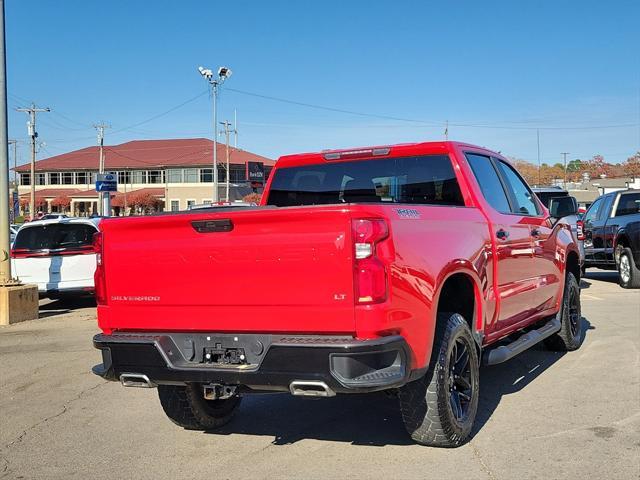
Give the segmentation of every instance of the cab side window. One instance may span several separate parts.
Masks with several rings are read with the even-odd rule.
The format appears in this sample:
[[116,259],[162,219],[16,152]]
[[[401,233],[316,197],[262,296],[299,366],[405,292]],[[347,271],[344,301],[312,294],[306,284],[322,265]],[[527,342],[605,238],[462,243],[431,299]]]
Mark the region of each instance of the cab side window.
[[513,195],[514,204],[513,213],[530,216],[538,216],[541,212],[534,195],[529,188],[511,166],[500,160],[496,159],[496,163],[501,171],[504,178]]
[[584,223],[589,224],[593,222],[597,218],[600,208],[602,204],[602,198],[597,198],[586,213],[584,217]]
[[490,158],[486,156],[477,154],[467,153],[466,158],[469,163],[479,185],[483,195],[488,203],[497,211],[503,213],[511,213],[511,208],[506,194],[497,172]]

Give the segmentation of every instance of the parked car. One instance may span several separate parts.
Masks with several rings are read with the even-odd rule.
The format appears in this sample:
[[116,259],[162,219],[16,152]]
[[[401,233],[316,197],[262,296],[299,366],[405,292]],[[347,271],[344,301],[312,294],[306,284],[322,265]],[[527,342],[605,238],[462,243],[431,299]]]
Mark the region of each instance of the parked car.
[[490,365],[501,363],[542,341],[552,350],[571,351],[581,346],[580,273],[579,250],[568,225],[553,218],[505,157],[480,147],[452,142],[435,142],[285,156],[277,161],[258,208],[180,212],[174,214],[103,220],[95,240],[99,258],[95,277],[100,333],[94,337],[94,346],[102,350],[102,363],[93,368],[95,374],[130,387],[158,387],[160,403],[171,421],[188,429],[212,430],[227,423],[245,395],[266,390],[316,397],[387,390],[398,393],[403,421],[410,436],[418,443],[442,447],[459,446],[469,437],[478,410],[481,360]]
[[[552,199],[556,199],[569,197],[573,198],[577,205],[575,198],[570,196],[568,191],[559,187],[540,187],[536,188],[532,188],[533,192],[537,195],[543,205],[548,209],[550,209]],[[578,221],[582,218],[578,208],[576,208],[576,213],[559,219],[560,221],[569,225],[571,229],[574,239],[579,248],[581,265],[584,265],[584,246],[582,238],[578,231]]]
[[640,288],[640,190],[625,190],[606,194],[595,200],[579,224],[584,231],[585,259],[585,267],[594,267],[619,271],[619,283],[624,288]]
[[78,218],[63,218],[52,220],[38,220],[24,224],[17,233],[11,252],[13,273],[23,282],[36,284],[41,295],[53,298],[67,295],[92,294],[94,290],[94,274],[96,267],[96,254],[93,248],[93,236],[98,230],[98,221]]

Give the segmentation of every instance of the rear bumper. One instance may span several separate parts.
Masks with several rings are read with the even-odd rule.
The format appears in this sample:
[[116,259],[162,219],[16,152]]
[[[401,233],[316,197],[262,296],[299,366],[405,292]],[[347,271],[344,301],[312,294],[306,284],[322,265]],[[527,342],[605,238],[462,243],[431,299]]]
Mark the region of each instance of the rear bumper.
[[[94,346],[102,351],[103,363],[92,368],[94,373],[108,380],[117,381],[123,373],[145,374],[154,384],[214,383],[239,386],[241,390],[256,391],[289,391],[293,381],[325,382],[334,392],[347,393],[368,392],[398,387],[418,377],[423,372],[410,370],[409,349],[403,337],[393,336],[370,340],[356,340],[350,337],[304,336],[292,336],[249,334],[164,333],[150,334],[117,333],[110,335],[97,334],[94,338]],[[243,364],[237,365],[206,361],[206,353],[226,351],[245,356]]]

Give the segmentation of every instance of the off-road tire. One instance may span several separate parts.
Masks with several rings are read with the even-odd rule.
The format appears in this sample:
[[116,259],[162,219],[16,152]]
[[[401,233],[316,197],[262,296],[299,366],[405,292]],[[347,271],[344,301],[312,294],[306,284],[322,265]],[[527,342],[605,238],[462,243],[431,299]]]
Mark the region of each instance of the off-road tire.
[[544,344],[549,350],[558,351],[573,351],[578,349],[581,345],[583,339],[582,332],[582,319],[581,314],[580,291],[578,283],[573,273],[567,271],[563,295],[561,309],[559,313],[561,326],[560,331],[544,340]]
[[622,288],[629,289],[633,289],[640,288],[640,271],[635,263],[632,251],[630,248],[626,247],[621,249],[617,264],[619,283]]
[[187,386],[159,385],[158,392],[162,408],[171,421],[185,429],[196,430],[210,430],[218,428],[229,422],[241,401],[241,397],[236,396],[223,400],[206,400],[203,396],[202,386],[198,384],[188,384]]
[[[400,407],[405,427],[413,440],[422,445],[438,447],[457,447],[464,443],[472,429],[477,411],[479,390],[479,363],[478,352],[468,324],[462,316],[456,313],[443,313],[438,315],[434,343],[429,367],[425,376],[402,387],[399,392]],[[451,375],[450,370],[452,349],[461,342],[466,345],[470,370],[471,399],[467,403],[467,411],[462,419],[458,420],[453,412],[450,400]]]

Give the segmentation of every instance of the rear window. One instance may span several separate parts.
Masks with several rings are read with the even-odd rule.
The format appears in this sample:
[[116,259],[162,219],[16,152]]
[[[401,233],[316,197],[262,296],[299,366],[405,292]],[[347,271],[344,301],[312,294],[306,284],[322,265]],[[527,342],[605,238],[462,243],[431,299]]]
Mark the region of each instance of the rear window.
[[92,246],[93,236],[97,231],[95,227],[85,224],[52,224],[50,225],[45,225],[26,227],[22,228],[18,233],[14,245],[14,249],[31,251],[46,250],[74,249]]
[[266,204],[282,207],[308,205],[350,203],[402,203],[465,206],[449,157],[445,155],[430,155],[426,156],[377,159],[317,164],[298,167],[276,169]]
[[569,194],[567,191],[549,192],[535,192],[534,192],[541,202],[546,208],[549,208],[551,198],[555,198],[569,196]]

